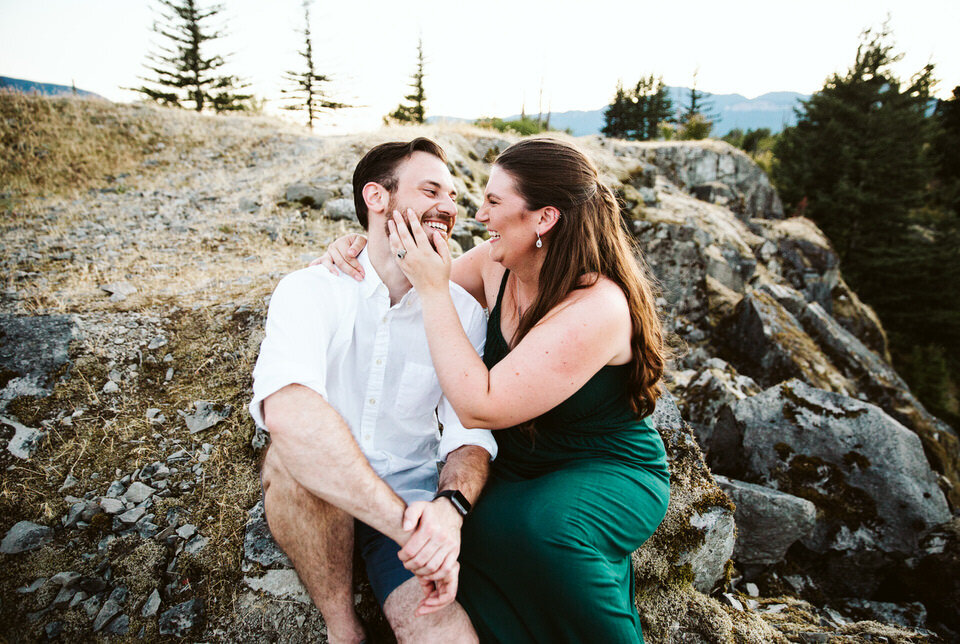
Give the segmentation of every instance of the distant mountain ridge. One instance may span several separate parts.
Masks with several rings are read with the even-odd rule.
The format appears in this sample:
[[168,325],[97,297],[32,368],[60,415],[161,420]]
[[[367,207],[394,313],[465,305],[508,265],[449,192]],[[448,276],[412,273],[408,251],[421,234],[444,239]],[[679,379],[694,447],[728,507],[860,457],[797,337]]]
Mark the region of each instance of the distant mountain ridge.
[[[775,133],[796,123],[795,108],[801,107],[800,101],[808,99],[809,95],[786,91],[768,92],[751,100],[739,94],[709,94],[703,98],[714,123],[712,136],[723,136],[733,129],[739,128],[745,131],[749,129],[768,128]],[[603,114],[607,106],[595,110],[559,112],[550,114],[550,125],[557,129],[570,129],[575,136],[599,134],[604,124]],[[690,90],[683,87],[667,87],[676,110],[680,110],[686,101]],[[441,121],[472,121],[473,119],[439,116],[429,118],[428,122]],[[502,118],[506,120],[520,119],[519,113]]]
[[0,76],[0,89],[11,89],[26,93],[36,92],[45,95],[51,95],[74,94],[82,96],[101,98],[98,94],[88,91],[69,86],[38,82],[8,77]]

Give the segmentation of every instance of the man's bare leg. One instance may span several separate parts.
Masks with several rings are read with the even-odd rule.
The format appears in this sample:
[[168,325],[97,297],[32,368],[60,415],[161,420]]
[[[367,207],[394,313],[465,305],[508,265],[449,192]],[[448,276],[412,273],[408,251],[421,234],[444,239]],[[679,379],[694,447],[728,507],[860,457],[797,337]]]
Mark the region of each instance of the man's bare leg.
[[424,595],[420,584],[416,578],[412,578],[400,585],[388,596],[384,606],[384,612],[400,644],[428,642],[475,643],[479,640],[466,612],[459,603],[455,602],[434,613],[415,617],[414,612]]
[[266,519],[274,539],[291,560],[300,578],[323,617],[327,627],[329,643],[334,644],[360,642],[364,637],[363,628],[354,610],[352,581],[353,561],[354,521],[352,516],[313,495],[295,481],[268,447],[262,467]]

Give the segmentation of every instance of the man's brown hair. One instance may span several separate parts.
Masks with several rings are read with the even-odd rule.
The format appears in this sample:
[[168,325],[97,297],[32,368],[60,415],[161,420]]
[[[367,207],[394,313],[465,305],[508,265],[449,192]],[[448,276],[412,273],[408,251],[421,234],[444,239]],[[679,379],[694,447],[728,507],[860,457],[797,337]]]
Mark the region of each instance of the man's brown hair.
[[364,229],[368,229],[368,211],[362,192],[365,185],[371,182],[380,184],[392,195],[396,190],[398,181],[396,170],[401,161],[411,156],[414,152],[421,151],[434,155],[445,163],[447,159],[444,151],[436,142],[424,137],[419,137],[409,142],[390,142],[381,144],[371,149],[358,163],[353,175],[353,193],[357,217]]

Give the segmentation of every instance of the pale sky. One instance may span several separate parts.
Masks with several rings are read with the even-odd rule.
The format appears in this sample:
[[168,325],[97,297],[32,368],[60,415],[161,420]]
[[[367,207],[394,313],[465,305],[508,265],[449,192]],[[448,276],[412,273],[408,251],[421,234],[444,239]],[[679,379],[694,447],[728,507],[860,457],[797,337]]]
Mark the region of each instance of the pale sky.
[[[947,96],[960,81],[960,2],[954,0],[687,0],[683,2],[608,0],[576,1],[489,0],[478,2],[353,0],[315,1],[312,10],[315,57],[320,71],[336,76],[330,89],[335,99],[365,107],[323,117],[321,131],[372,129],[401,101],[414,68],[418,33],[423,35],[426,63],[427,114],[466,117],[517,114],[525,100],[527,112],[537,112],[538,92],[543,85],[543,111],[593,110],[609,103],[619,78],[630,86],[643,74],[661,75],[667,85],[689,86],[696,68],[699,88],[712,93],[739,93],[751,98],[770,91],[815,92],[832,72],[845,70],[853,61],[860,31],[881,25],[888,13],[897,50],[906,54],[896,70],[906,79],[929,61],[935,62],[939,96]],[[138,85],[151,44],[163,42],[151,30],[156,4],[148,0],[0,0],[0,75],[79,87],[116,101],[136,100],[137,94],[120,88]],[[227,34],[216,51],[233,52],[224,71],[248,79],[253,93],[268,98],[271,111],[279,106],[283,71],[299,68],[301,0],[222,0]]]

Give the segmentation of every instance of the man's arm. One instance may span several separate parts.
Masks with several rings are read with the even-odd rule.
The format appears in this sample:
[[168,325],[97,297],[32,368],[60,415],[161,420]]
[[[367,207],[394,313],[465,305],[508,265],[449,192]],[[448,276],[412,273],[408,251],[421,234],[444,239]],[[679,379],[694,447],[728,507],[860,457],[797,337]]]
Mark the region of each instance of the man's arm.
[[267,397],[263,402],[264,421],[271,434],[272,448],[294,480],[310,492],[374,528],[403,546],[411,536],[401,525],[406,503],[374,471],[361,451],[345,421],[321,395],[303,385],[293,384],[286,386]]
[[[457,579],[459,568],[460,535],[463,519],[448,498],[442,497],[430,502],[413,502],[404,514],[404,530],[416,530],[398,554],[405,566],[419,577],[424,588],[425,596],[415,613],[422,616],[440,609],[452,602],[456,595]],[[476,502],[488,477],[491,455],[485,448],[472,445],[466,445],[450,452],[440,475],[439,490],[460,490],[472,505]]]

